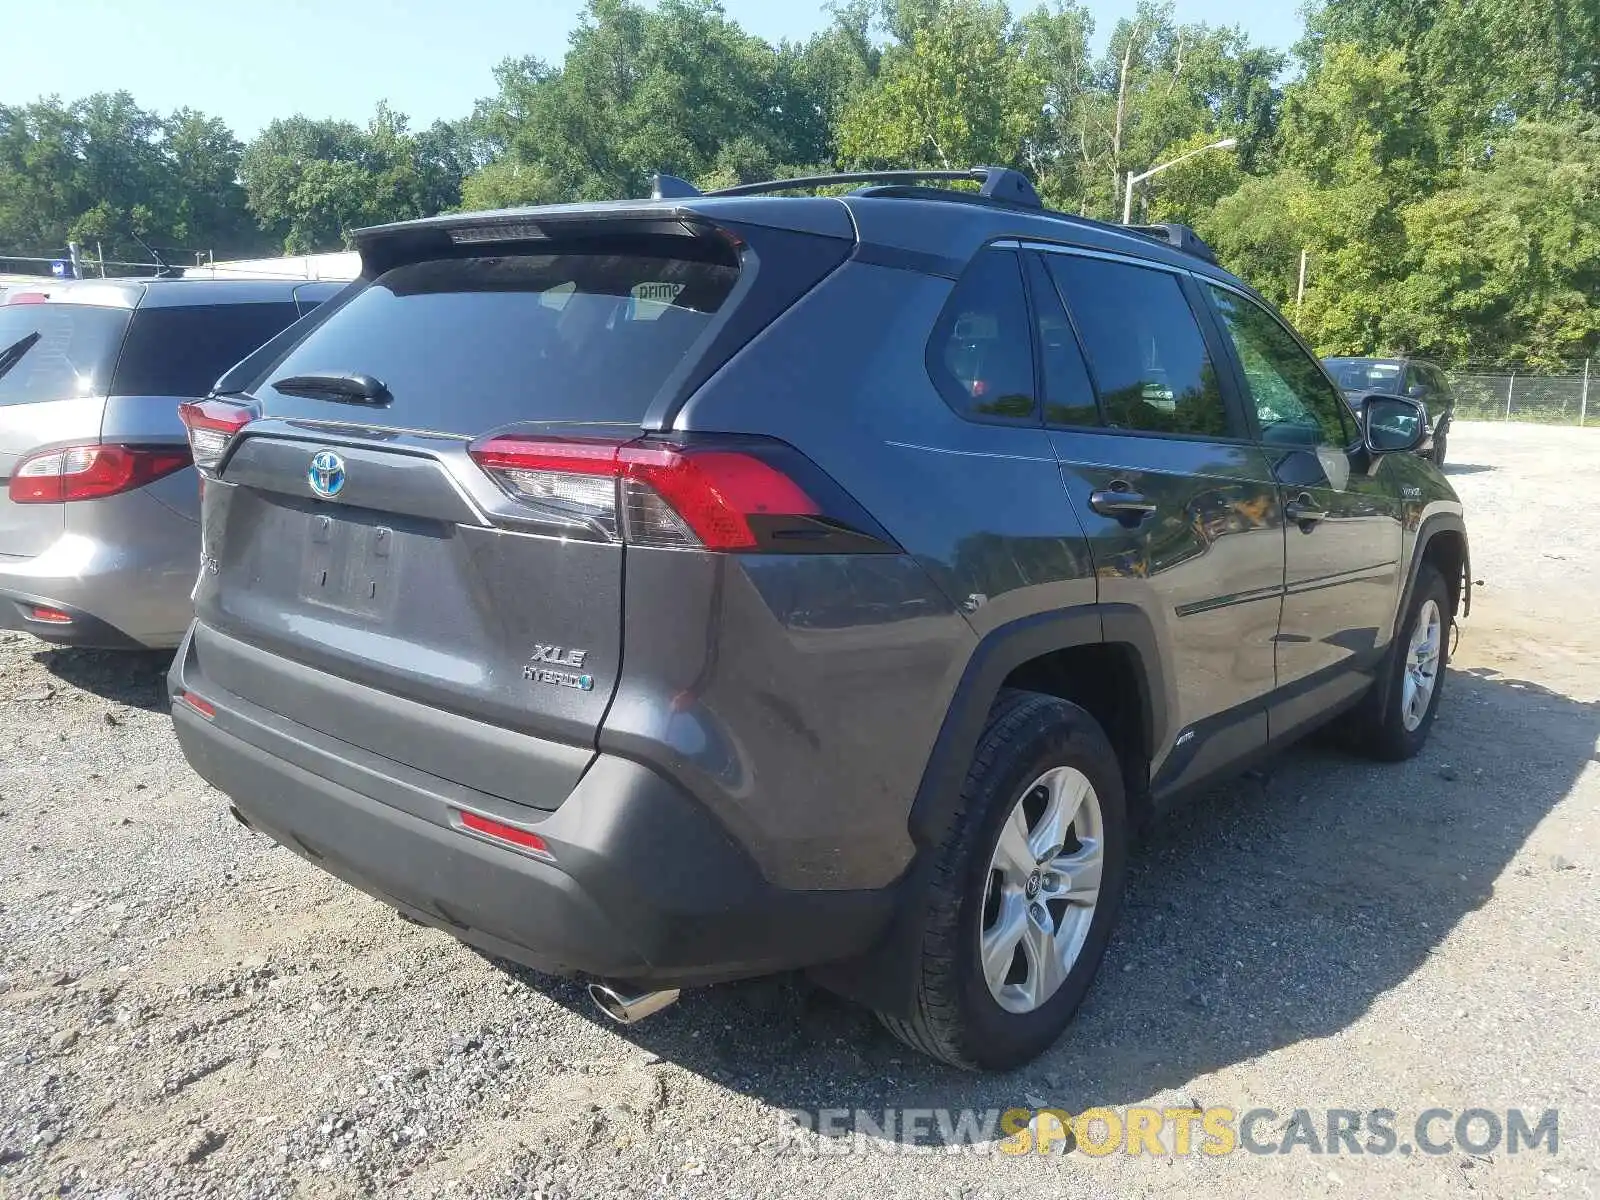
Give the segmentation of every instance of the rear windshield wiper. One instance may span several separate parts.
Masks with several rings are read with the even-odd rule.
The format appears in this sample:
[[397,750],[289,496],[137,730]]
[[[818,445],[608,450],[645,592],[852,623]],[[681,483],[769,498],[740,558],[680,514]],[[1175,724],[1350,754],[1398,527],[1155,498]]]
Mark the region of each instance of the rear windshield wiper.
[[371,375],[360,373],[329,374],[295,375],[272,381],[270,386],[281,393],[355,403],[386,404],[394,398],[385,384]]
[[40,338],[39,332],[35,331],[26,335],[2,351],[0,351],[0,378],[8,373],[24,356]]

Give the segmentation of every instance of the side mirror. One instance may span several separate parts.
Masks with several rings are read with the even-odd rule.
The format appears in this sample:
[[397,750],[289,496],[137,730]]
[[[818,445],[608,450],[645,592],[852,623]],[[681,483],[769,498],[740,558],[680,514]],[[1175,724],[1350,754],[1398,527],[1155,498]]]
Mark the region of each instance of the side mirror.
[[1429,432],[1423,407],[1413,399],[1371,393],[1359,401],[1357,407],[1361,411],[1364,440],[1368,451],[1374,455],[1413,452],[1419,448]]

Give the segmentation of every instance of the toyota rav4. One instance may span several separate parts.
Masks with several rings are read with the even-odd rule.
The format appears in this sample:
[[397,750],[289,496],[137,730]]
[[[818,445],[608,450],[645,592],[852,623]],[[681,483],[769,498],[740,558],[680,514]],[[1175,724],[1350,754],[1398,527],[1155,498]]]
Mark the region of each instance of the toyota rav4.
[[[608,1014],[633,1021],[695,986],[797,968],[872,1008],[909,1044],[962,1067],[1008,1069],[1051,1045],[1083,998],[1112,934],[1135,832],[1185,795],[1337,717],[1358,750],[1391,761],[1417,754],[1441,703],[1451,628],[1470,600],[1463,508],[1437,469],[1414,454],[1427,429],[1413,400],[1371,396],[1352,406],[1292,328],[1182,227],[1122,228],[1046,211],[1021,175],[979,170],[782,182],[705,195],[663,177],[656,199],[442,216],[360,232],[360,280],[239,365],[183,413],[205,493],[195,620],[171,670],[172,711],[184,753],[244,822],[402,912],[501,958],[587,979]],[[819,183],[867,183],[847,195],[777,195]],[[928,186],[959,175],[979,190]]]

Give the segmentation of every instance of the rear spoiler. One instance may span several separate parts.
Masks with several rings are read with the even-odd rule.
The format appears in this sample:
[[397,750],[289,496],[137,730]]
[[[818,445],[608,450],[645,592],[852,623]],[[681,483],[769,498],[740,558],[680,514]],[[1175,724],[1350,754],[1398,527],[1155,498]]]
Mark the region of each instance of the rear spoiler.
[[827,198],[797,199],[781,205],[781,214],[759,200],[709,197],[571,204],[446,215],[356,230],[353,241],[362,258],[363,275],[370,278],[395,265],[459,252],[460,247],[581,239],[606,236],[704,237],[724,223],[768,226],[787,231],[855,241],[855,228],[843,206]]

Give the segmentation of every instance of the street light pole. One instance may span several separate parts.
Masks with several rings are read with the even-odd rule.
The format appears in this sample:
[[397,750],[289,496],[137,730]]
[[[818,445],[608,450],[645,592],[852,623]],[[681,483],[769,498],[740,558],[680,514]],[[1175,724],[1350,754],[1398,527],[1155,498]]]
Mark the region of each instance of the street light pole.
[[1131,224],[1134,190],[1136,185],[1199,154],[1214,150],[1227,150],[1237,147],[1237,138],[1229,137],[1191,151],[1165,163],[1160,164],[1140,174],[1129,174],[1126,186],[1123,219],[1123,225]]

